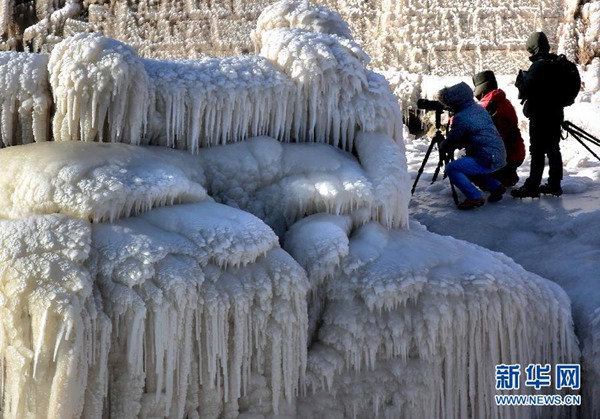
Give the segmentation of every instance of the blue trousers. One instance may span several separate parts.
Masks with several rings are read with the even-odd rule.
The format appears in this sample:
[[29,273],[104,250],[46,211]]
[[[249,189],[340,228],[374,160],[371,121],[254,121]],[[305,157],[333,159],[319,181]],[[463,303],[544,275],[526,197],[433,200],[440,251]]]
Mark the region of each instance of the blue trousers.
[[491,176],[494,170],[479,163],[477,159],[470,157],[462,157],[447,164],[445,170],[448,177],[461,192],[469,199],[477,199],[482,198],[482,193],[471,181],[470,177],[477,177],[479,183],[482,188],[489,191],[493,191],[500,186],[500,182]]

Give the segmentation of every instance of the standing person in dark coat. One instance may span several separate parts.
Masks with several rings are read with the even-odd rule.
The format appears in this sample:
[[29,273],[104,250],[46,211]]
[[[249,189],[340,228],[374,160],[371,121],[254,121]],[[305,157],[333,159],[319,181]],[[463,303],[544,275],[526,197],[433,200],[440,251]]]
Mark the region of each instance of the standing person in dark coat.
[[[530,153],[531,157],[530,176],[521,187],[510,192],[513,197],[539,197],[540,193],[562,196],[561,182],[563,177],[563,165],[559,142],[561,137],[561,125],[564,118],[563,107],[559,102],[556,91],[557,76],[555,66],[550,62],[558,57],[550,53],[549,41],[543,32],[535,32],[529,36],[526,45],[532,64],[527,72],[520,72],[515,84],[519,89],[519,97],[525,100],[523,111],[530,121]],[[549,175],[547,184],[541,185],[546,155],[549,163]]]
[[499,201],[506,189],[497,179],[493,178],[491,174],[506,165],[506,154],[503,142],[489,114],[474,101],[473,92],[467,84],[464,82],[439,90],[437,99],[454,112],[449,131],[445,140],[439,145],[442,152],[449,153],[458,148],[465,148],[466,156],[453,161],[446,165],[446,173],[455,186],[465,195],[466,199],[458,205],[458,209],[470,209],[482,206],[485,202],[481,192],[471,181],[471,176],[477,176],[482,188],[491,192],[488,201],[493,202]]
[[501,136],[505,146],[507,155],[507,165],[493,174],[505,187],[514,186],[518,181],[517,168],[522,164],[525,158],[525,145],[518,124],[518,118],[515,110],[511,102],[507,99],[506,94],[503,90],[498,88],[498,84],[493,71],[487,70],[476,74],[473,78],[475,97],[479,100],[479,104],[491,115],[493,121]]

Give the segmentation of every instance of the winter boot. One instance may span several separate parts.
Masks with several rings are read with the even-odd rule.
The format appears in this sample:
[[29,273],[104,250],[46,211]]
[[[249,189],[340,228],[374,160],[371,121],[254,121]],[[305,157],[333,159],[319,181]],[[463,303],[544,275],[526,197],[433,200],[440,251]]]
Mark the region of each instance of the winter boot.
[[506,187],[511,187],[515,186],[518,182],[519,180],[519,176],[514,172],[509,174],[508,174],[501,180],[503,185]]
[[475,208],[483,206],[485,203],[485,199],[483,198],[478,198],[476,199],[466,199],[461,203],[457,207],[461,210],[466,210]]
[[506,187],[501,184],[493,191],[492,191],[487,200],[491,203],[497,202],[501,200],[503,196],[503,195],[506,191]]
[[522,187],[515,189],[514,188],[511,192],[511,196],[515,198],[525,198],[529,197],[534,198],[539,198],[540,194],[540,188],[538,187],[532,187],[525,184]]
[[544,184],[539,187],[539,192],[545,195],[550,194],[556,196],[560,196],[564,193],[560,185],[556,185]]

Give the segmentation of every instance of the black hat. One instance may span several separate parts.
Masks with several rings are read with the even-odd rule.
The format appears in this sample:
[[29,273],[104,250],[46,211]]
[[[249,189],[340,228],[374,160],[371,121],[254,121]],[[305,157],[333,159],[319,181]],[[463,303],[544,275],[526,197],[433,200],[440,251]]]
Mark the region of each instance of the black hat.
[[535,32],[530,35],[526,43],[526,47],[528,52],[533,55],[536,55],[541,53],[544,54],[548,53],[550,51],[550,47],[548,39],[544,32]]
[[473,78],[473,83],[475,87],[474,94],[477,98],[479,96],[484,92],[486,92],[497,89],[498,87],[497,81],[493,72],[493,71],[488,70],[481,72],[477,73]]

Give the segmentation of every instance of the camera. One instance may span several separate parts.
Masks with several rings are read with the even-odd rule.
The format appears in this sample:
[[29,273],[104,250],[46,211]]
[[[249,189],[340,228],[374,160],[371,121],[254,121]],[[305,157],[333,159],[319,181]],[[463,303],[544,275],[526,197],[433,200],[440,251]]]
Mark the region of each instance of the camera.
[[519,70],[519,72],[517,78],[515,82],[515,87],[517,87],[518,91],[518,99],[526,99],[523,90],[523,88],[525,84],[525,80],[527,77],[527,71]]
[[440,102],[436,100],[420,99],[418,99],[417,104],[418,109],[429,111],[431,111],[442,112],[447,110],[445,106]]

